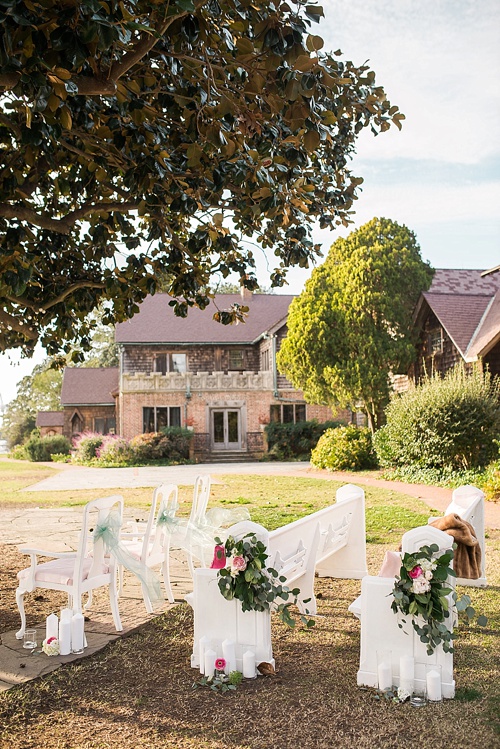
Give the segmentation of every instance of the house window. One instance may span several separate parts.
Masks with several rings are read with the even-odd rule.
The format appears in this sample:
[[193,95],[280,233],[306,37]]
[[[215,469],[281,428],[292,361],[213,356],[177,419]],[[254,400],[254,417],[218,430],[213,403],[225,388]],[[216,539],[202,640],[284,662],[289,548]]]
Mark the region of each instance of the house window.
[[270,367],[270,353],[269,349],[266,349],[261,352],[261,370],[264,371],[269,371]]
[[83,424],[82,420],[79,415],[75,413],[72,417],[71,421],[72,431],[73,434],[81,432],[83,428]]
[[442,328],[440,327],[430,331],[428,335],[428,354],[430,356],[443,353],[443,341]]
[[103,418],[99,417],[94,419],[94,432],[101,434],[116,434],[116,421],[115,417],[109,417]]
[[229,350],[229,357],[228,370],[244,370],[244,350]]
[[307,420],[306,419],[306,405],[298,403],[296,404],[290,404],[270,405],[270,421],[273,423],[295,423]]
[[143,433],[154,432],[160,431],[164,427],[181,427],[181,406],[170,406],[168,407],[143,407]]
[[185,373],[187,370],[187,361],[186,354],[180,353],[163,353],[155,356],[154,361],[154,371],[165,375],[170,372],[174,372]]

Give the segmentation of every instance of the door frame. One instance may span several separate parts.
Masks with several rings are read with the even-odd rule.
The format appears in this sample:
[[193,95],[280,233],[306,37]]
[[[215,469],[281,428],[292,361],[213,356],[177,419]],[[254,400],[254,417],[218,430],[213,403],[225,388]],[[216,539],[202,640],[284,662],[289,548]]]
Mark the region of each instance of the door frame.
[[[219,452],[241,450],[243,445],[242,432],[242,411],[240,406],[235,406],[222,405],[218,406],[211,406],[209,410],[209,429],[211,450]],[[228,436],[229,427],[228,422],[228,412],[236,412],[238,415],[238,442],[228,442]],[[223,412],[224,443],[216,443],[214,437],[214,414]]]

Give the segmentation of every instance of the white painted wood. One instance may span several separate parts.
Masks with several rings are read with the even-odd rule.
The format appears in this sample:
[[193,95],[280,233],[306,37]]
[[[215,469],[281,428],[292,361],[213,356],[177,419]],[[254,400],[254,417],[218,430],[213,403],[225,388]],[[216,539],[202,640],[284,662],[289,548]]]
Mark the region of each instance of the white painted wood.
[[[365,576],[362,581],[361,606],[361,624],[360,665],[357,675],[357,683],[361,686],[377,687],[378,683],[376,650],[391,650],[393,684],[399,687],[399,665],[401,656],[412,656],[415,660],[415,682],[418,688],[425,684],[425,670],[427,664],[439,664],[442,670],[442,689],[444,698],[453,698],[455,693],[455,684],[453,676],[453,654],[444,652],[440,645],[431,656],[427,656],[426,647],[420,640],[413,628],[410,617],[405,617],[406,622],[401,630],[398,625],[398,620],[402,625],[402,617],[391,610],[392,594],[395,578],[384,578],[373,576]],[[449,535],[431,526],[423,526],[411,530],[402,537],[402,553],[410,553],[425,545],[435,543],[444,551],[452,546],[453,540]],[[450,587],[454,587],[454,578],[449,578]],[[454,626],[450,616],[449,629]]]
[[[68,593],[70,609],[82,612],[82,594],[90,593],[93,589],[106,586],[109,593],[111,609],[116,630],[121,632],[122,628],[118,607],[116,584],[116,560],[112,554],[107,557],[103,538],[94,539],[90,529],[107,523],[110,514],[116,512],[117,524],[121,526],[123,515],[123,498],[119,496],[113,496],[90,501],[84,508],[78,547],[76,552],[57,553],[36,549],[21,549],[22,553],[30,554],[31,567],[18,573],[19,585],[16,591],[16,599],[21,618],[21,628],[16,634],[16,639],[22,639],[26,625],[24,605],[24,595],[38,588],[62,591]],[[53,561],[38,564],[37,556],[53,557]]]

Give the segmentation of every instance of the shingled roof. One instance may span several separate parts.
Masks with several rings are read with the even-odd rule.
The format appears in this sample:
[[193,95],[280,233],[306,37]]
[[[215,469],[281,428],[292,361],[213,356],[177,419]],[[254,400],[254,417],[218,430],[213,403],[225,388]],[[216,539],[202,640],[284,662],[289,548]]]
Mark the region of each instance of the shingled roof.
[[[116,328],[116,342],[127,344],[248,344],[256,342],[265,332],[275,328],[278,323],[286,320],[289,306],[294,297],[289,295],[254,294],[250,299],[244,299],[238,294],[218,294],[205,310],[191,307],[186,318],[177,317],[169,305],[171,298],[168,294],[158,294],[146,298],[140,305],[140,310],[131,320],[118,324]],[[225,309],[234,303],[242,304],[249,307],[249,313],[244,324],[223,325],[213,320],[213,314],[219,309]]]
[[64,427],[64,411],[41,411],[37,413],[36,422],[36,427]]
[[115,405],[113,394],[118,390],[119,382],[119,369],[115,367],[107,368],[86,368],[73,367],[64,369],[60,403],[64,406],[75,405]]
[[465,361],[473,361],[488,352],[500,338],[500,273],[493,273],[483,276],[484,271],[468,269],[437,269],[429,291],[422,294],[414,317],[421,320],[427,309],[431,309],[461,354]]

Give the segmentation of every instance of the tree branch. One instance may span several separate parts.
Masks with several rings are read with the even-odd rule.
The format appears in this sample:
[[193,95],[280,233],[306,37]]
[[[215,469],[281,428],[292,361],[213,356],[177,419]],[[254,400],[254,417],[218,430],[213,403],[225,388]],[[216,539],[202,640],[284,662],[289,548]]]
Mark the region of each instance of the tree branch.
[[0,217],[25,221],[41,228],[61,234],[68,235],[75,223],[93,213],[104,211],[110,211],[129,212],[137,209],[139,205],[139,201],[132,202],[103,202],[94,204],[90,204],[76,210],[59,219],[55,219],[45,213],[39,213],[24,205],[20,204],[0,204]]
[[62,302],[71,294],[75,291],[81,288],[87,288],[104,289],[105,287],[104,283],[92,282],[85,280],[84,280],[73,283],[68,287],[55,298],[46,303],[37,302],[24,297],[12,297],[8,295],[4,297],[13,303],[21,305],[30,309],[36,312],[43,312]]
[[29,340],[37,340],[38,336],[37,331],[25,324],[8,313],[4,310],[0,309],[0,324],[3,326],[9,327],[22,335]]

